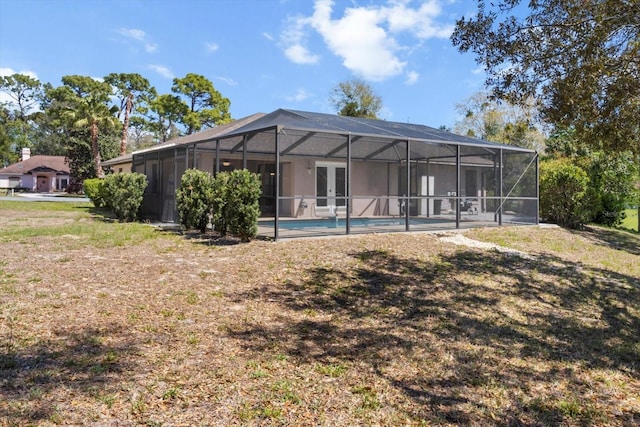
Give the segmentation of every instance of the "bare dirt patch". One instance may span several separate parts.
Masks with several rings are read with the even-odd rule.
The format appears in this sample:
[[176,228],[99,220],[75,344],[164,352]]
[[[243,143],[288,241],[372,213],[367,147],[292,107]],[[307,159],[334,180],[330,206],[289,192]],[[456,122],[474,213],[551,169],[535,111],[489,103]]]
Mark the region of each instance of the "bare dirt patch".
[[36,214],[37,227],[66,227],[67,221],[97,223],[103,236],[85,230],[37,237],[18,233],[35,223],[22,212],[3,210],[2,257],[0,268],[0,425],[327,425],[632,425],[640,420],[640,340],[640,256],[627,246],[614,247],[605,237],[536,227],[476,230],[464,236],[530,254],[531,259],[488,249],[455,245],[428,234],[395,234],[275,242],[256,241],[246,244],[159,231],[123,245],[108,244],[123,226],[76,213]]

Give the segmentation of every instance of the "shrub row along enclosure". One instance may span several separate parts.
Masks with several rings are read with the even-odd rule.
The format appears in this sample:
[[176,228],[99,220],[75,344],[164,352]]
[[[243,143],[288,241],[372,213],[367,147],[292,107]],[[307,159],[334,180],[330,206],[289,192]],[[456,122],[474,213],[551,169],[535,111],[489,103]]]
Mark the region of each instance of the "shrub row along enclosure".
[[219,172],[215,176],[208,172],[195,169],[189,169],[182,175],[180,187],[176,190],[176,200],[179,219],[180,224],[187,229],[196,229],[204,233],[210,226],[222,236],[229,233],[239,237],[243,241],[248,241],[256,236],[258,219],[260,212],[259,201],[261,194],[261,181],[259,176],[244,169],[235,170],[230,172]]
[[117,174],[107,175],[104,179],[96,178],[85,180],[83,184],[85,193],[97,208],[104,207],[111,209],[118,220],[128,222],[134,221],[139,218],[144,192],[147,187],[148,183],[146,176],[139,173],[115,173]]

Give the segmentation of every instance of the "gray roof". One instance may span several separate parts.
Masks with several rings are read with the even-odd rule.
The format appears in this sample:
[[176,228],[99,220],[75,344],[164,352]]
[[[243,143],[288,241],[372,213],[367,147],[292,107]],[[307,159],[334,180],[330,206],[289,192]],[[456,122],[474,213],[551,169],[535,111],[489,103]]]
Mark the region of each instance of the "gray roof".
[[244,126],[264,116],[264,113],[255,113],[255,114],[221,125],[188,135],[173,139],[151,147],[135,151],[131,154],[138,154],[166,149],[166,148],[189,144],[206,142],[215,140],[221,136],[232,132],[239,128]]
[[488,148],[506,148],[511,150],[532,152],[532,150],[522,148],[459,135],[443,130],[423,125],[353,117],[285,109],[278,109],[228,133],[220,137],[230,137],[272,128],[280,130],[293,130],[339,134],[348,134],[383,138],[419,141],[477,146],[482,146]]
[[101,164],[103,166],[108,166],[127,163],[131,163],[132,159],[132,154],[128,153],[130,154],[127,154],[106,160],[102,161]]

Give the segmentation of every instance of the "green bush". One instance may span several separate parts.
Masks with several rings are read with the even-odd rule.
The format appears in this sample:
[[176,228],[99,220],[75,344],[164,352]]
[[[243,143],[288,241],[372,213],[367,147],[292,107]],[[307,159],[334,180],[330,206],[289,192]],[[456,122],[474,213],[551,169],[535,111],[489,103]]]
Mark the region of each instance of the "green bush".
[[227,185],[228,190],[226,208],[226,221],[231,233],[241,238],[242,241],[248,241],[257,235],[257,221],[260,213],[259,200],[261,193],[261,181],[259,175],[252,173],[247,170],[235,170],[230,173]]
[[195,169],[188,169],[182,176],[180,185],[176,192],[176,199],[179,221],[181,225],[187,229],[196,229],[203,233],[206,232],[208,221],[208,216],[211,212],[213,193],[213,178],[211,174],[207,172]]
[[197,229],[204,233],[211,213],[214,229],[223,237],[229,232],[239,237],[244,241],[248,241],[257,235],[257,221],[260,213],[259,204],[259,198],[261,194],[261,182],[259,176],[246,170],[235,170],[231,172],[221,172],[213,176],[209,173],[194,169],[190,169],[183,174],[180,187],[176,193],[176,198],[180,222],[186,229]]
[[211,211],[213,215],[213,219],[214,229],[222,236],[226,235],[228,228],[228,211],[227,213],[228,202],[229,184],[230,172],[219,172],[214,178],[212,184],[212,188]]
[[130,222],[138,218],[143,199],[143,195],[148,183],[145,175],[138,173],[115,173],[105,177],[103,186],[105,203],[114,213],[119,220]]
[[106,204],[104,193],[104,180],[99,178],[91,178],[89,179],[85,179],[83,183],[84,191],[85,195],[92,201],[95,207],[99,208],[105,206]]
[[577,229],[582,228],[590,216],[587,194],[589,179],[587,174],[584,170],[567,159],[555,159],[545,161],[540,164],[540,213],[543,220],[554,223],[564,227]]
[[601,151],[591,153],[589,157],[582,158],[579,163],[589,176],[589,188],[587,194],[590,210],[590,216],[589,220],[602,225],[612,226],[621,224],[625,217],[625,208],[634,201],[635,195],[634,185],[637,174],[637,167],[633,156],[630,152],[614,153],[605,153]]

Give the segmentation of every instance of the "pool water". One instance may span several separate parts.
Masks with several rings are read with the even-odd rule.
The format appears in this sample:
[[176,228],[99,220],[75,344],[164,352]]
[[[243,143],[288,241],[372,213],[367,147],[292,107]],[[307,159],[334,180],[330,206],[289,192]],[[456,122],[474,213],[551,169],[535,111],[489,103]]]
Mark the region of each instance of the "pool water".
[[[293,229],[316,228],[346,228],[346,218],[325,218],[323,219],[279,220],[279,229]],[[364,227],[387,226],[405,226],[405,218],[351,218],[350,223],[352,227]],[[268,227],[274,227],[274,221],[260,221],[258,225]],[[413,220],[410,220],[410,223],[417,223]],[[421,223],[424,221],[418,221]]]

